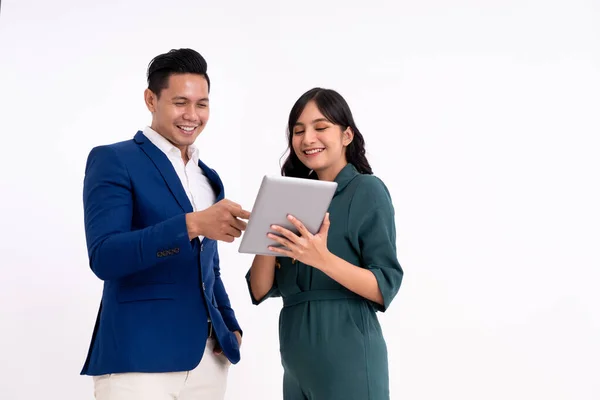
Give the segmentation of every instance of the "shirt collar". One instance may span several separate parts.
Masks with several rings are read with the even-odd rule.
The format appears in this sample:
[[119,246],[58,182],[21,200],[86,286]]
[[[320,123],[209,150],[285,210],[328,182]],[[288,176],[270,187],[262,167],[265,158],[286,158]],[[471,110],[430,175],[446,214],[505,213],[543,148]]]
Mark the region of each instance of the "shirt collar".
[[[143,133],[151,142],[165,154],[168,156],[174,155],[180,157],[180,150],[165,138],[157,132],[148,126],[144,128]],[[197,165],[199,160],[198,151],[197,147],[193,145],[188,146],[188,157]]]
[[352,163],[347,163],[343,168],[338,174],[334,180],[338,185],[336,189],[336,194],[342,191],[354,178],[360,174]]

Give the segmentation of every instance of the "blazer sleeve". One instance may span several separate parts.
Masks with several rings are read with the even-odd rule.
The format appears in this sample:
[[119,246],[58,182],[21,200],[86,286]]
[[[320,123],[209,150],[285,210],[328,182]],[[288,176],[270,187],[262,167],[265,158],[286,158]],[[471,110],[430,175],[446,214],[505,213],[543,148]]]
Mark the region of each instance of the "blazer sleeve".
[[397,258],[394,210],[390,195],[387,188],[381,180],[374,176],[364,175],[361,179],[350,203],[348,219],[348,235],[361,260],[361,267],[369,269],[375,276],[384,301],[383,305],[373,302],[376,309],[383,312],[387,309],[399,290],[403,277],[403,270]]
[[224,284],[221,278],[220,269],[220,263],[218,251],[216,249],[214,258],[213,267],[215,276],[214,293],[218,308],[226,325],[231,332],[238,331],[243,334],[242,330],[236,318],[234,311],[231,306],[230,300],[224,286]]
[[186,258],[191,256],[192,249],[187,230],[184,213],[152,226],[137,230],[132,230],[132,218],[134,203],[131,181],[127,169],[114,148],[105,145],[93,148],[88,157],[86,165],[83,192],[84,218],[88,254],[92,271],[102,280],[115,280],[167,262],[172,262],[174,258]]

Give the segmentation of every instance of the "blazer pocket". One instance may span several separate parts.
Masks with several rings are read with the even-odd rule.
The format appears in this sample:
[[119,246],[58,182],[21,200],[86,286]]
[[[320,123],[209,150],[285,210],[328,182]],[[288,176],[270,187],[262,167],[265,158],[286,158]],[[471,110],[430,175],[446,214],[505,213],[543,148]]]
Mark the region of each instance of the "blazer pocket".
[[175,298],[176,290],[175,285],[171,284],[153,284],[149,285],[129,286],[119,288],[117,295],[117,301],[121,303],[152,300],[167,300]]

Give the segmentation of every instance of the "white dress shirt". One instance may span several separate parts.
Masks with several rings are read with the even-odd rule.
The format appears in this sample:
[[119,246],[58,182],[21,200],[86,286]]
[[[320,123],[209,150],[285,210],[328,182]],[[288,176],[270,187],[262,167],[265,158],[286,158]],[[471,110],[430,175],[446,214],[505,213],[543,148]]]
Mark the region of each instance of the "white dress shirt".
[[[188,147],[189,162],[185,165],[179,149],[158,133],[149,127],[146,127],[143,131],[144,135],[167,156],[178,176],[190,202],[194,211],[201,211],[213,205],[216,199],[216,196],[210,182],[198,164],[199,154],[197,147],[193,145]],[[199,240],[203,240],[203,236],[198,236]]]

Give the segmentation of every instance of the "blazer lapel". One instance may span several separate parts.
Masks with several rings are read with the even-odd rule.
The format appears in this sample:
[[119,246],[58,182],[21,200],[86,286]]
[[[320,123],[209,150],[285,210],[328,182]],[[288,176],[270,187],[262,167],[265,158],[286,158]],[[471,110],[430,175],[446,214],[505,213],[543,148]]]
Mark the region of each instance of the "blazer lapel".
[[167,156],[143,135],[142,131],[138,131],[134,138],[135,142],[139,144],[141,148],[152,161],[161,174],[169,189],[185,213],[193,212],[193,208],[187,196],[179,178]]
[[220,178],[216,172],[210,168],[199,159],[198,164],[211,183],[216,195],[216,199],[215,203],[223,200],[225,196],[224,191],[224,186]]

